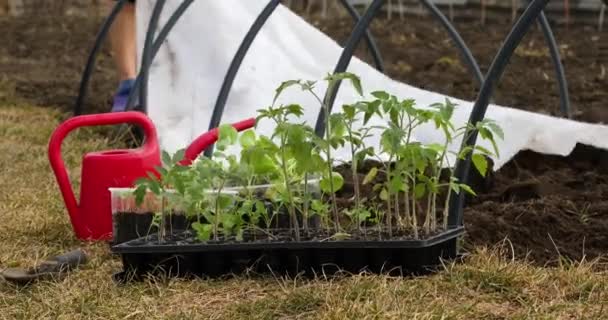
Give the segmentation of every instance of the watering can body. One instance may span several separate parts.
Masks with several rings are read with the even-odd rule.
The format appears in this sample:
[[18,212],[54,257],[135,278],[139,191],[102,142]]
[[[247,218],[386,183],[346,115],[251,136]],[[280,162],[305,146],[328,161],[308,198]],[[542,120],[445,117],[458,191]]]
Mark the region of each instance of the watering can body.
[[[148,172],[155,172],[155,168],[161,163],[161,159],[155,127],[149,118],[143,114],[138,112],[116,113],[88,115],[71,118],[60,125],[52,135],[49,145],[49,159],[54,172],[67,208],[74,231],[78,238],[84,240],[110,240],[112,236],[112,226],[111,203],[108,187],[127,188],[132,186],[137,179],[147,176]],[[81,174],[80,201],[76,200],[61,154],[61,146],[63,141],[71,131],[82,127],[123,124],[128,123],[137,125],[142,128],[145,136],[145,142],[141,148],[102,151],[85,154],[82,159]]]
[[[98,114],[73,117],[63,123],[56,129],[51,137],[49,145],[49,160],[55,175],[69,215],[76,237],[82,240],[96,241],[101,240],[107,241],[112,239],[112,220],[110,188],[131,188],[138,179],[153,174],[158,176],[156,169],[162,163],[156,130],[152,122],[145,114],[138,112],[122,112],[120,113]],[[122,124],[126,123],[134,124],[142,128],[145,136],[145,142],[140,148],[102,151],[85,154],[82,159],[81,176],[80,203],[76,200],[61,153],[61,146],[64,140],[71,131],[81,127]],[[186,150],[182,165],[190,165],[198,155],[218,139],[218,130],[214,129],[198,137]],[[239,131],[249,129],[255,125],[255,119],[251,118],[232,125]]]

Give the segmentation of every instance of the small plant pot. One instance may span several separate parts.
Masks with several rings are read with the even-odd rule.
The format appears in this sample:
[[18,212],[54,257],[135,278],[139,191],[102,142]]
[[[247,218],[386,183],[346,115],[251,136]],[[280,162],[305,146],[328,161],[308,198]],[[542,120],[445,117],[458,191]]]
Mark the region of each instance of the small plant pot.
[[[441,266],[441,259],[457,259],[457,240],[464,232],[464,227],[455,227],[421,240],[387,240],[365,241],[361,240],[301,241],[251,241],[239,243],[231,242],[212,242],[182,241],[160,244],[156,241],[143,238],[133,240],[113,246],[112,251],[122,256],[124,273],[142,276],[147,274],[162,275],[187,275],[207,277],[215,277],[250,271],[261,273],[316,276],[333,274],[340,272],[358,273],[364,271],[382,274],[401,275],[418,275],[427,274]],[[188,237],[188,231],[183,236]]]
[[[165,212],[164,223],[165,233],[169,234],[190,229],[192,223],[196,221],[196,218],[189,218],[184,214],[184,210],[179,205],[164,203],[160,197],[148,190],[141,204],[137,205],[134,193],[135,188],[110,188],[113,231],[112,244],[118,244],[149,235],[154,234],[158,232],[158,225],[153,223],[155,215],[161,211]],[[232,191],[227,191],[222,194],[232,195],[237,194]],[[170,193],[175,191],[169,190]]]

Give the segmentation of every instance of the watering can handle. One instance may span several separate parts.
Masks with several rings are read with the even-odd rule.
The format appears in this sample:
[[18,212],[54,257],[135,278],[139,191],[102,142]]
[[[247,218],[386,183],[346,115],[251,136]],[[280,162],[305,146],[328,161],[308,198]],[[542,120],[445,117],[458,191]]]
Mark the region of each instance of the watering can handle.
[[145,138],[144,149],[154,147],[158,143],[156,130],[152,122],[147,116],[139,112],[131,111],[127,112],[100,114],[96,114],[73,117],[62,123],[53,133],[50,139],[48,153],[50,163],[53,170],[70,216],[74,219],[78,208],[78,204],[73,191],[61,153],[61,147],[64,140],[69,133],[74,130],[81,127],[111,125],[130,123],[138,125],[144,130]]
[[[219,132],[218,128],[216,128],[207,132],[195,139],[185,151],[184,160],[179,164],[185,165],[189,165],[207,148],[216,142],[218,138]],[[238,122],[231,125],[238,131],[243,131],[251,128],[255,126],[256,122],[255,118],[251,118]]]

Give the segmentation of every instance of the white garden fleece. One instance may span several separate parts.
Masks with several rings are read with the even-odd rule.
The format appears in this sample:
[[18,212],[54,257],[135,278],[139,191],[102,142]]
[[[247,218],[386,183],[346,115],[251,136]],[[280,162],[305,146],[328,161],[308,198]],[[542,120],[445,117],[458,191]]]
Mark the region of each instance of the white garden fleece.
[[[150,73],[149,94],[149,115],[158,129],[161,147],[171,153],[185,147],[198,136],[207,131],[215,102],[229,65],[237,49],[254,20],[269,1],[263,0],[206,0],[194,2],[175,27],[155,59]],[[343,49],[336,42],[285,7],[280,5],[255,40],[236,78],[221,123],[230,123],[257,116],[257,111],[270,105],[277,87],[282,81],[294,79],[321,80],[333,70]],[[567,156],[578,143],[608,149],[608,126],[577,122],[491,104],[486,115],[497,122],[504,130],[505,139],[497,142],[501,154],[495,158],[494,171],[501,167],[521,150],[531,150],[540,153]],[[348,70],[361,78],[366,95],[375,90],[383,90],[402,98],[414,98],[418,106],[423,107],[449,99],[458,105],[453,119],[456,126],[463,126],[468,119],[473,103],[417,88],[391,79],[357,58],[353,58]],[[302,120],[314,127],[320,108],[314,98],[295,87],[284,93],[279,102],[300,104],[306,109]],[[138,44],[141,52],[149,19],[155,0],[139,0],[137,4]],[[444,143],[443,134],[430,125],[416,129],[413,137],[424,143]],[[342,85],[333,112],[340,111],[342,105],[361,100],[348,82]],[[162,27],[181,1],[167,1],[160,23]],[[259,134],[270,135],[275,126],[268,121],[261,121],[255,130]],[[342,149],[334,154],[341,160],[350,160],[348,149]],[[380,137],[376,134],[367,140],[367,144],[376,146]],[[316,90],[321,97],[324,93],[327,85],[321,81]],[[369,125],[381,125],[386,123],[384,119],[374,118]],[[450,148],[457,151],[462,141],[454,141]],[[478,141],[481,146],[490,147],[488,142]]]

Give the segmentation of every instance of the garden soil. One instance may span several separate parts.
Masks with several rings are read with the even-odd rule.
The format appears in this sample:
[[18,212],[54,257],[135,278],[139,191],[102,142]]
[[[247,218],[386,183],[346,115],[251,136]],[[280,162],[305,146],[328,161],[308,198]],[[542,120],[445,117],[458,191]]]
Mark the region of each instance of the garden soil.
[[[608,170],[606,153],[580,145],[569,157],[546,156],[526,151],[522,152],[498,172],[488,178],[486,188],[468,206],[465,213],[466,247],[493,246],[502,242],[511,245],[519,258],[526,256],[538,264],[555,263],[558,253],[568,258],[579,260],[584,256],[589,259],[608,253]],[[34,17],[0,18],[1,37],[0,58],[0,103],[17,101],[72,110],[85,61],[101,22],[99,17],[67,17],[55,18],[38,15]],[[469,100],[474,100],[478,86],[443,29],[429,17],[407,17],[402,22],[398,17],[388,21],[381,18],[373,24],[372,31],[377,40],[386,64],[386,73],[392,77],[418,87]],[[607,100],[608,32],[597,32],[593,26],[575,25],[570,27],[556,26],[556,33],[568,77],[574,117],[580,121],[608,123]],[[512,59],[494,97],[497,104],[559,116],[559,97],[553,69],[541,32],[536,27],[526,38]],[[487,69],[500,45],[510,29],[510,18],[505,14],[503,21],[493,20],[483,27],[476,21],[457,21],[456,26],[478,60],[483,72]],[[109,53],[105,49],[98,61],[86,106],[88,112],[106,112],[116,83]],[[343,44],[353,25],[348,17],[324,20],[318,17],[307,17],[309,21]],[[358,52],[359,57],[371,62],[363,45]]]

